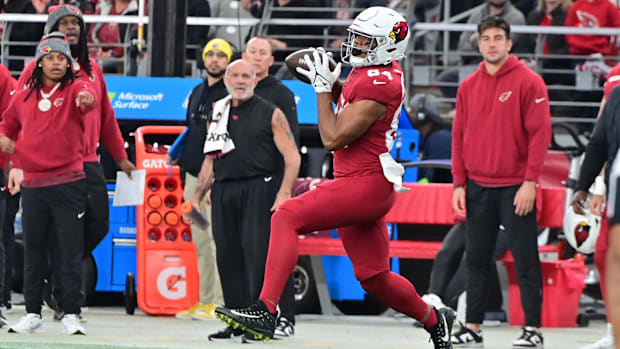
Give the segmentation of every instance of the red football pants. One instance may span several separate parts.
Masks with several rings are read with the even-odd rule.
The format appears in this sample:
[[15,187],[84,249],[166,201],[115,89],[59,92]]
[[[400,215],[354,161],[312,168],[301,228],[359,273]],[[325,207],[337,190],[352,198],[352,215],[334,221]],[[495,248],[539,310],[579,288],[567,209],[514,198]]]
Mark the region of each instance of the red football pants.
[[606,308],[607,306],[607,301],[605,285],[605,275],[606,269],[605,269],[609,238],[609,221],[606,212],[603,212],[601,222],[601,226],[598,237],[596,243],[594,257],[594,263],[598,270],[600,278],[600,288],[603,298]]
[[[384,216],[394,204],[396,195],[392,184],[388,182],[382,174],[368,176],[339,178],[322,184],[298,197],[286,201],[272,217],[270,243],[262,292],[259,298],[265,303],[278,304],[285,282],[293,270],[298,258],[298,235],[326,229],[337,228],[347,254],[351,260],[356,278],[365,290],[390,307],[419,320],[428,315],[428,305],[421,300],[414,287],[408,280],[390,271],[389,264],[389,238]],[[432,326],[435,321],[435,314],[431,313],[425,325]]]

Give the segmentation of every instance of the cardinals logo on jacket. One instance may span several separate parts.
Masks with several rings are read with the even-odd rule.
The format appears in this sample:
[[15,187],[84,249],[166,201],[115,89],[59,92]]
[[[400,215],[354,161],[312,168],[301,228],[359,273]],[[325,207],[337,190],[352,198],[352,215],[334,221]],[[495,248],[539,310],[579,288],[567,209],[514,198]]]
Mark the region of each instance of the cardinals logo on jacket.
[[579,22],[579,27],[592,28],[599,28],[600,26],[598,18],[592,14],[589,13],[584,11],[577,11],[577,15]]
[[499,97],[499,101],[501,102],[504,102],[509,99],[512,93],[512,91],[502,93]]
[[408,29],[408,23],[406,22],[399,22],[394,25],[392,32],[389,34],[390,38],[394,39],[396,41],[394,42],[399,42],[403,40],[407,37]]

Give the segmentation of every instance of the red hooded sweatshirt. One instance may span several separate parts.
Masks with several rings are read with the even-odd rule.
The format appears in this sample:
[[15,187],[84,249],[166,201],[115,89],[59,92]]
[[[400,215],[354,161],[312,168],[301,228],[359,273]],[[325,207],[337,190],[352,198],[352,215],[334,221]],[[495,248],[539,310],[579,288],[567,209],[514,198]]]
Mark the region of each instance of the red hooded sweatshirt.
[[[608,0],[578,0],[569,8],[565,22],[565,26],[585,28],[600,28],[605,27],[616,28],[620,27],[620,13],[617,7]],[[614,56],[618,54],[618,49],[612,36],[598,35],[566,35],[566,39],[569,49],[570,54],[588,55],[594,53],[599,53]]]
[[[0,116],[7,109],[10,103],[12,97],[15,93],[16,85],[16,81],[11,75],[7,68],[0,64]],[[9,155],[5,153],[0,151],[0,170],[6,167],[9,159]]]
[[551,132],[551,121],[547,90],[542,78],[512,55],[493,76],[487,72],[484,62],[480,64],[479,68],[462,82],[458,90],[455,116],[453,125],[452,156],[452,169],[455,186],[464,186],[467,178],[483,186],[497,187],[521,184],[525,180],[537,181],[550,142]]
[[[124,139],[123,139],[115,117],[114,111],[109,100],[108,93],[103,74],[99,66],[92,58],[90,62],[92,77],[88,77],[82,69],[76,73],[78,76],[78,80],[83,79],[88,80],[95,92],[94,96],[97,104],[93,106],[86,120],[84,135],[84,162],[98,162],[97,147],[100,139],[117,163],[127,158]],[[18,88],[27,88],[26,83],[35,67],[35,63],[33,59],[24,69],[18,81]]]
[[[21,90],[15,94],[7,110],[3,113],[0,125],[0,136],[6,136],[13,140],[17,140],[14,153],[19,162],[17,166],[23,170],[24,178],[22,185],[26,187],[40,187],[66,183],[84,178],[83,165],[83,151],[85,119],[90,116],[88,110],[83,112],[75,106],[75,100],[79,92],[86,91],[95,96],[95,92],[91,84],[81,80],[77,80],[73,83],[69,83],[62,89],[57,90],[49,99],[52,105],[50,110],[43,112],[39,110],[38,103],[41,98],[39,89],[33,89],[30,95],[31,89]],[[43,91],[48,93],[52,90],[52,86],[44,86]],[[99,101],[95,99],[95,105]]]

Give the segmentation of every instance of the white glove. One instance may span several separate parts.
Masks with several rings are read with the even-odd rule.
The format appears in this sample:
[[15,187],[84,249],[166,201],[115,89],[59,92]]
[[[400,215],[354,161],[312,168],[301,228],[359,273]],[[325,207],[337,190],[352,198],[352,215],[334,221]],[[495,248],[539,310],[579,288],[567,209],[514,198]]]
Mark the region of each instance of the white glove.
[[314,60],[310,61],[308,55],[303,56],[306,63],[307,61],[308,71],[300,67],[295,68],[297,72],[307,77],[315,89],[316,93],[331,93],[332,86],[338,79],[340,75],[341,67],[340,63],[337,64],[333,71],[330,71],[329,66],[329,58],[327,53],[321,48],[313,50],[313,56]]

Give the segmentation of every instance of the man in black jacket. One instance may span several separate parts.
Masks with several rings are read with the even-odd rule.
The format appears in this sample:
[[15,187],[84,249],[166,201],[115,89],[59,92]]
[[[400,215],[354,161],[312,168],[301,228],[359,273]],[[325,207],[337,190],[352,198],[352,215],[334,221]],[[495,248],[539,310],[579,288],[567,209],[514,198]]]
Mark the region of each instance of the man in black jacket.
[[613,334],[609,344],[611,349],[614,345],[613,338],[620,338],[620,204],[618,203],[620,190],[620,158],[616,153],[616,158],[609,172],[609,205],[607,210],[610,224],[608,253],[606,257],[607,271],[606,277],[607,279],[607,293],[608,297],[606,301],[607,308],[609,310],[607,315],[613,326]]
[[[208,42],[204,48],[202,56],[207,74],[205,81],[194,88],[189,98],[187,113],[188,132],[186,136],[184,150],[180,157],[179,162],[185,173],[184,200],[189,201],[195,191],[197,180],[204,157],[202,150],[205,140],[207,119],[212,109],[212,104],[228,94],[222,79],[233,52],[230,44],[222,39],[217,38]],[[215,246],[210,226],[206,231],[201,230],[198,225],[192,223],[191,228],[193,240],[197,253],[197,262],[200,280],[199,302],[192,307],[176,314],[176,318],[187,319],[209,319],[216,304],[223,304],[223,299],[219,276],[215,258]],[[211,220],[211,207],[203,200],[201,210]]]
[[[270,43],[267,39],[259,37],[253,37],[247,42],[245,51],[242,55],[243,59],[252,64],[256,73],[257,84],[254,91],[257,95],[270,102],[283,111],[287,119],[296,144],[299,144],[299,130],[296,105],[293,93],[278,80],[269,74],[269,67],[273,64],[274,60]],[[281,338],[291,337],[294,333],[295,313],[295,303],[294,296],[295,292],[291,278],[289,278],[282,295],[282,299],[280,305],[281,309],[281,313],[274,337]],[[258,299],[259,293],[252,295],[252,299]],[[260,293],[260,288],[255,291]],[[284,169],[284,165],[280,168]]]
[[[587,199],[587,191],[600,173],[606,163],[612,164],[620,147],[620,121],[617,116],[620,109],[620,88],[614,87],[605,104],[600,117],[595,127],[593,135],[587,147],[576,188],[571,207],[576,213],[582,213]],[[606,258],[609,249],[616,250],[609,247],[609,240],[611,236],[607,216],[603,214],[601,225],[595,248],[594,260],[600,275],[601,290],[609,313],[613,314],[613,308],[614,304],[613,297],[608,299],[606,291],[612,288],[605,285],[609,276],[615,277],[610,271],[606,271],[607,263]],[[604,182],[608,189],[611,169],[609,165],[605,170]],[[610,200],[608,210],[613,211],[614,206]],[[613,279],[609,279],[610,283],[614,283]],[[609,255],[614,254],[610,251]]]

